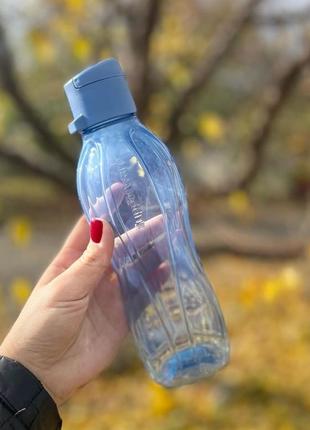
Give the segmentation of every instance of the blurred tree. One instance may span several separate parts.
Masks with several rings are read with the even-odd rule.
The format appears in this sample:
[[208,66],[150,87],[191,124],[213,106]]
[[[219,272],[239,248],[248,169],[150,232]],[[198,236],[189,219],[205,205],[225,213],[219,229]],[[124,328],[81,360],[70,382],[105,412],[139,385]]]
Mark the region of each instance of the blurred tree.
[[[184,169],[194,186],[191,195],[195,200],[228,195],[228,202],[236,202],[236,196],[243,196],[244,203],[257,181],[281,175],[288,191],[303,199],[308,195],[308,163],[304,161],[301,175],[299,166],[310,152],[306,147],[300,152],[296,151],[295,128],[304,141],[310,138],[305,125],[309,114],[305,108],[310,92],[309,76],[306,72],[310,62],[310,51],[307,32],[310,15],[309,6],[304,10],[279,15],[263,13],[262,5],[268,6],[268,0],[249,0],[245,2],[182,0],[164,2],[160,0],[75,0],[47,0],[40,11],[41,0],[35,0],[33,5],[11,6],[11,13],[17,15],[22,12],[24,25],[19,43],[11,42],[12,32],[3,10],[0,22],[0,86],[4,96],[3,113],[0,117],[0,159],[22,171],[48,180],[70,193],[74,190],[74,166],[78,153],[77,138],[68,138],[65,126],[70,120],[70,115],[60,88],[65,80],[90,63],[111,55],[119,57],[125,68],[137,103],[139,115],[149,125],[165,138],[168,144],[178,157],[181,165],[186,167],[188,158],[195,169]],[[299,37],[303,37],[304,44],[288,43],[288,34],[283,29],[300,23],[302,29],[298,30]],[[272,38],[266,29],[272,29],[276,37],[273,44]],[[271,175],[266,175],[266,169],[270,164]]]
[[[261,16],[256,11],[262,0],[249,0],[245,6],[228,7],[226,14],[221,9],[220,24],[209,35],[204,26],[204,22],[211,27],[207,13],[199,2],[192,2],[190,15],[187,2],[169,2],[165,4],[160,0],[123,0],[99,2],[68,1],[49,0],[46,15],[31,19],[27,37],[34,56],[34,62],[30,71],[34,78],[41,71],[47,74],[44,84],[50,77],[57,82],[65,75],[69,76],[77,69],[91,61],[96,61],[104,55],[118,55],[127,66],[129,77],[137,104],[140,117],[154,125],[166,135],[167,143],[177,153],[183,141],[189,138],[186,128],[186,115],[191,111],[195,113],[199,104],[201,90],[205,90],[217,72],[221,72],[221,65],[229,59],[231,53],[250,25],[279,26],[306,19],[309,14],[308,8],[304,13],[297,12],[289,16]],[[34,132],[38,148],[61,162],[56,171],[50,171],[49,161],[45,164],[30,162],[22,154],[9,151],[2,144],[1,157],[60,185],[72,191],[73,171],[73,158],[63,142],[65,137],[58,134],[55,125],[64,119],[57,112],[56,108],[44,118],[40,112],[42,106],[35,107],[35,103],[23,88],[24,82],[15,66],[13,56],[2,25],[0,29],[0,75],[2,88],[11,98],[15,107]],[[202,195],[225,195],[237,189],[248,188],[258,174],[263,161],[264,149],[269,141],[269,136],[276,118],[309,62],[309,52],[305,52],[282,72],[276,74],[272,87],[267,89],[271,96],[262,106],[262,119],[248,139],[247,149],[252,152],[243,175],[221,187],[209,191],[204,184]],[[215,120],[216,113],[210,112],[210,118],[199,122],[198,129],[202,139],[217,139],[222,132],[223,119]],[[156,112],[158,101],[162,97],[162,112]],[[63,70],[60,74],[58,61],[64,61]],[[217,11],[213,4],[212,13],[216,16]],[[221,6],[228,5],[222,1]]]

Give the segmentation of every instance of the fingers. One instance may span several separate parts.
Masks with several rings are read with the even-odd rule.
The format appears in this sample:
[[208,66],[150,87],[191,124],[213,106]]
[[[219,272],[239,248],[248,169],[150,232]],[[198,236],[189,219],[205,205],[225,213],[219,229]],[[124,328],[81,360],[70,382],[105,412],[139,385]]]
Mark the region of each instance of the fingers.
[[[36,286],[37,288],[50,282],[61,273],[65,271],[73,262],[79,258],[85,249],[89,240],[89,227],[86,219],[83,215],[76,224],[60,251],[46,270],[41,277]],[[106,202],[116,210],[122,202],[124,198],[124,185],[120,182],[115,182],[106,192],[106,198],[102,197],[97,198],[95,205],[90,203],[90,214],[92,218],[108,218],[109,214]]]
[[94,204],[89,198],[89,204],[90,216],[93,218],[102,218],[109,219],[110,215],[109,210],[113,213],[116,211],[121,204],[123,200],[125,195],[124,186],[121,182],[116,182],[110,187],[106,190],[105,196],[97,197]]
[[65,242],[62,248],[56,256],[52,262],[45,271],[37,284],[37,287],[40,287],[41,285],[45,285],[67,269],[73,262],[79,258],[85,249],[89,240],[89,227],[87,221],[83,215],[78,221],[68,237]]
[[115,251],[117,255],[121,258],[125,258],[129,250],[130,253],[134,253],[144,248],[154,241],[159,242],[164,232],[164,223],[163,216],[160,214],[146,221],[144,225],[139,227],[136,227],[122,234],[120,238],[116,238],[115,243]]
[[127,233],[128,239],[124,233],[124,241],[129,240],[134,243],[136,248],[138,249],[143,246],[147,243],[158,238],[158,237],[164,233],[164,229],[165,227],[162,213],[151,218],[145,222],[144,226],[134,228]]
[[114,237],[113,232],[110,226],[107,222],[100,220],[96,220],[97,226],[101,225],[101,230],[98,234],[98,227],[95,235],[92,231],[92,238],[89,242],[87,247],[78,259],[65,271],[58,276],[54,281],[55,294],[62,300],[76,300],[86,296],[92,292],[103,278],[111,274],[111,261],[114,244]]

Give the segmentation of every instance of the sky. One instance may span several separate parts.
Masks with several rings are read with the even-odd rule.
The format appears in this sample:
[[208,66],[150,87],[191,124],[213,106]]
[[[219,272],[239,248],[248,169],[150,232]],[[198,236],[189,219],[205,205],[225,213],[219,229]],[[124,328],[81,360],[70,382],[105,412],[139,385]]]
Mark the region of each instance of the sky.
[[[291,10],[295,10],[306,6],[310,6],[310,0],[265,0],[266,8],[272,11]],[[0,10],[6,9],[11,7],[15,7],[21,4],[21,0],[1,0],[0,5]],[[23,0],[22,3],[24,5],[34,5],[41,0]],[[189,4],[190,2],[192,0],[189,0]],[[209,1],[205,0],[203,1]],[[235,0],[230,0],[233,1]]]
[[287,10],[290,11],[294,10],[308,6],[310,6],[310,1],[308,0],[269,0],[265,2],[267,6],[268,7],[273,11]]

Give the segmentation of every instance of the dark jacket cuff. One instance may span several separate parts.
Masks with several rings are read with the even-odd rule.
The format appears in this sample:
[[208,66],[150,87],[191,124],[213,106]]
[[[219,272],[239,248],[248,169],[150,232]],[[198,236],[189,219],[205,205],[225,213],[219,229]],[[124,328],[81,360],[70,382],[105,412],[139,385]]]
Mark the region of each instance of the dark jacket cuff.
[[62,422],[60,418],[56,404],[37,378],[27,369],[19,363],[6,357],[0,356],[0,398],[1,410],[6,412],[0,414],[0,428],[15,428],[14,424],[18,422],[27,429],[36,430],[57,430],[61,428]]

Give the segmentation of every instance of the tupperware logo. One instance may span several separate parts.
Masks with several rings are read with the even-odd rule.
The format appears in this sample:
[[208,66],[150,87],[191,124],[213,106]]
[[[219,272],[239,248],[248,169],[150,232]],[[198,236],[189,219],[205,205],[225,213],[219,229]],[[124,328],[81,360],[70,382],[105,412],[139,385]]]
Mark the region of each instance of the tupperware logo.
[[136,227],[140,228],[144,226],[144,221],[142,217],[143,211],[141,206],[137,200],[135,194],[135,193],[131,185],[130,179],[128,176],[128,172],[127,168],[123,166],[119,169],[121,180],[124,186],[125,199],[132,212]]

